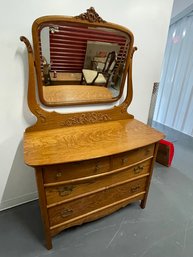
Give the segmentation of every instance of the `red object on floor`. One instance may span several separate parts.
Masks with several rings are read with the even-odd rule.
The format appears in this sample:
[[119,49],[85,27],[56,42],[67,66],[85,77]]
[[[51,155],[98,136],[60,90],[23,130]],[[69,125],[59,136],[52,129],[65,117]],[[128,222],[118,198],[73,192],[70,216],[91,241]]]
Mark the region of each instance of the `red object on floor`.
[[156,161],[168,167],[171,166],[172,160],[173,160],[174,152],[174,147],[173,143],[166,140],[160,140],[157,154]]

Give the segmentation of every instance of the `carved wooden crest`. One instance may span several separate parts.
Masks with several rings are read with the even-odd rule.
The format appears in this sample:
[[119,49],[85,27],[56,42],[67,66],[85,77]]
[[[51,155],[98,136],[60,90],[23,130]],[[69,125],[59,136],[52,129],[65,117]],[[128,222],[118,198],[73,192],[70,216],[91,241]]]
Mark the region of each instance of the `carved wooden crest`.
[[100,22],[98,23],[102,22],[103,23],[107,21],[103,20],[95,10],[93,7],[90,7],[86,12],[81,14],[77,16],[75,16],[75,18],[88,21],[91,22]]

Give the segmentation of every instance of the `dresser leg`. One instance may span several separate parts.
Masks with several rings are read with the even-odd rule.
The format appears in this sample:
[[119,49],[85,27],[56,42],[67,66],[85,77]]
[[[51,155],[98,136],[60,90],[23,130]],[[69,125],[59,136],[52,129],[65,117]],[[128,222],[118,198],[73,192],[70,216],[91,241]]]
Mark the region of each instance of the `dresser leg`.
[[150,184],[153,171],[153,169],[157,153],[158,149],[159,143],[156,143],[154,150],[154,156],[151,163],[150,172],[149,179],[148,177],[146,186],[147,190],[142,201],[141,202],[140,206],[143,210],[145,208],[147,200],[149,188]]
[[50,235],[46,235],[45,237],[46,241],[45,245],[48,250],[52,249],[52,240]]
[[146,204],[146,199],[145,199],[141,201],[140,207],[143,209],[145,208]]
[[46,247],[48,250],[52,248],[52,240],[50,232],[50,227],[48,213],[47,209],[47,205],[46,201],[45,192],[43,180],[43,176],[41,167],[36,167],[36,178],[38,190],[39,196],[39,202],[42,219],[44,227],[44,229],[46,244],[45,242]]

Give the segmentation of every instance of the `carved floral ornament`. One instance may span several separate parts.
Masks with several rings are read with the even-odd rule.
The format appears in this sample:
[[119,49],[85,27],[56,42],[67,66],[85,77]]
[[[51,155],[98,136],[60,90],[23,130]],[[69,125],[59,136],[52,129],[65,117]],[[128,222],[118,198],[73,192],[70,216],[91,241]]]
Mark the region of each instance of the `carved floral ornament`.
[[70,126],[84,124],[90,124],[98,122],[103,121],[111,120],[111,118],[108,114],[96,113],[87,113],[89,114],[84,114],[78,115],[68,119],[60,125],[63,126]]
[[102,19],[99,15],[95,10],[93,7],[90,7],[86,12],[81,14],[77,16],[75,16],[75,18],[88,21],[91,22],[97,22],[101,23],[99,22],[105,23],[106,21]]

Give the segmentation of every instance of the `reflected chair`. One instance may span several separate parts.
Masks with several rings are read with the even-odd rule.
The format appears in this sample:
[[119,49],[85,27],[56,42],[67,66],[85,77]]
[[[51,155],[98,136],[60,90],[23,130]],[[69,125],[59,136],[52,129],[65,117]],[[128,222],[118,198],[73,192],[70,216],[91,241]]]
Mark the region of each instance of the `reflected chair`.
[[50,71],[51,69],[51,63],[50,65],[44,56],[42,56],[43,66],[43,72],[44,84],[46,85],[50,85],[51,81]]
[[[115,51],[109,52],[104,63],[100,60],[96,58],[95,57],[92,63],[93,69],[83,69],[82,72],[82,83],[88,85],[96,85],[94,84],[101,85],[107,87],[109,83],[112,78],[113,73],[117,60],[117,55]],[[100,68],[103,67],[102,69]]]

